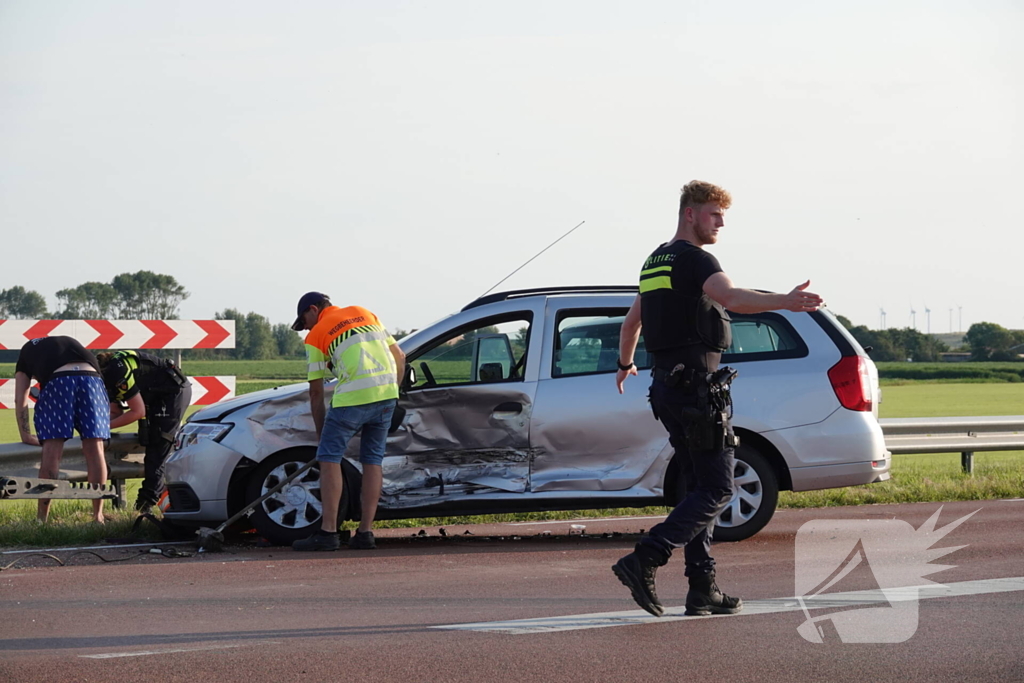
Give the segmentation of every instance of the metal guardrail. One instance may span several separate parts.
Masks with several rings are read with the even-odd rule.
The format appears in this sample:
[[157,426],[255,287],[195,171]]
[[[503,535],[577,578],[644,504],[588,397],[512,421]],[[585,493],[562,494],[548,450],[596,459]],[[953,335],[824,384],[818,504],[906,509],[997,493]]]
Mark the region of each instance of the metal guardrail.
[[[137,433],[114,433],[105,449],[105,455],[108,465],[108,475],[110,480],[124,480],[144,477],[143,461],[145,448],[139,444]],[[38,476],[41,459],[41,448],[20,443],[0,444],[0,475],[34,478]],[[87,472],[79,437],[65,441],[58,479],[74,482],[87,482]]]
[[1024,450],[1024,416],[986,416],[980,417],[894,418],[880,419],[887,449],[894,454],[943,453],[960,452],[963,471],[967,473],[973,473],[973,457],[975,452],[994,451]]

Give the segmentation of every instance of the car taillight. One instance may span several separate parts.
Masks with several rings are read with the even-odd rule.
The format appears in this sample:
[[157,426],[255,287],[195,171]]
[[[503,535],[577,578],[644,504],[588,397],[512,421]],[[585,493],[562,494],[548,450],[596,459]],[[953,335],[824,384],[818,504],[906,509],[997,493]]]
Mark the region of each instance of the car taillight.
[[872,411],[872,402],[869,373],[866,360],[860,356],[845,356],[828,371],[829,378],[837,397],[844,408],[856,411]]

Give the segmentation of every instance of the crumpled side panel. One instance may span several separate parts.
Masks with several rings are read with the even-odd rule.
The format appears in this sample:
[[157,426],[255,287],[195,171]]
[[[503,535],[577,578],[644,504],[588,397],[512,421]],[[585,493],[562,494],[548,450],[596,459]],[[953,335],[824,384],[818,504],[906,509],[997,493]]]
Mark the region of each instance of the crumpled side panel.
[[399,429],[389,437],[387,453],[390,457],[385,460],[382,505],[391,508],[420,505],[478,492],[525,492],[529,490],[529,476],[534,455],[528,444],[528,431],[532,402],[528,395],[517,390],[516,385],[496,384],[412,392],[400,402],[407,412]]
[[[242,451],[249,457],[257,462],[278,451],[298,446],[316,446],[318,442],[310,408],[308,390],[277,399],[267,400],[258,405],[248,417],[248,431],[252,439],[252,449]],[[325,394],[332,394],[331,388],[325,386]]]
[[[530,472],[535,453],[528,446],[528,428],[532,404],[529,396],[505,385],[463,387],[412,392],[399,403],[406,413],[401,425],[389,437],[383,471],[382,508],[396,508],[426,504],[477,492],[525,492],[529,490]],[[257,461],[286,448],[317,445],[307,391],[262,402],[247,418],[252,444],[245,454]],[[358,467],[359,437],[350,443],[345,456]],[[517,414],[509,404],[517,404],[521,408]],[[325,386],[328,401],[332,386]]]
[[[510,384],[496,384],[409,392],[399,403],[407,412],[402,425],[389,439],[388,454],[394,454],[438,450],[498,449],[502,448],[523,449],[528,448],[528,427],[533,404],[529,395],[510,388]],[[522,412],[513,415],[509,410],[495,414],[495,408],[508,403],[519,403]]]
[[479,492],[499,492],[522,493],[528,491],[530,463],[534,454],[528,450],[500,449],[480,449],[465,451],[438,451],[386,459],[383,470],[384,482],[381,501],[382,507],[397,508],[428,504]]

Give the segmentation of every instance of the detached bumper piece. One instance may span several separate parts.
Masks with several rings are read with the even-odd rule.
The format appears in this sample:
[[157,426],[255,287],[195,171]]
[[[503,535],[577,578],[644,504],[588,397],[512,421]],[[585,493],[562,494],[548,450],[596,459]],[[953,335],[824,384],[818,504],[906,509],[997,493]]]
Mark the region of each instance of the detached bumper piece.
[[0,500],[31,499],[103,499],[118,500],[119,494],[114,485],[98,484],[93,484],[85,482],[72,482],[61,480],[0,476]]

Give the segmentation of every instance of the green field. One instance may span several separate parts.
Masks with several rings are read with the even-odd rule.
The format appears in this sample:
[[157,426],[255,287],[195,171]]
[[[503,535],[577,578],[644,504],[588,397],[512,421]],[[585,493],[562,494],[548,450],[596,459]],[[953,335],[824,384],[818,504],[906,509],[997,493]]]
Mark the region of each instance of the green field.
[[1024,415],[1024,384],[1018,383],[914,383],[910,384],[883,387],[879,413],[881,418],[1004,415]]
[[877,364],[882,385],[922,381],[929,382],[1024,382],[1024,362],[983,362],[949,363],[878,362]]

